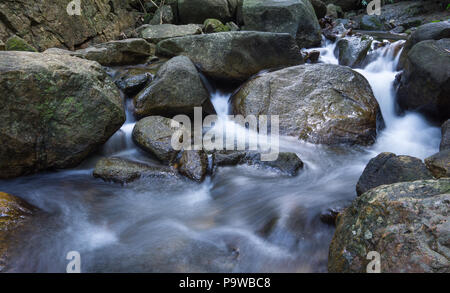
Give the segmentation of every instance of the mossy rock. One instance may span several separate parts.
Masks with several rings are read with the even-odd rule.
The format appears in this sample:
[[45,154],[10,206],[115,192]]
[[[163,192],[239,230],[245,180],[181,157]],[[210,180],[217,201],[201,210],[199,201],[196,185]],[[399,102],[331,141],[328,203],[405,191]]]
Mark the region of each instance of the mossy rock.
[[214,19],[206,19],[204,23],[204,32],[207,33],[212,33],[225,32],[230,31],[230,27],[227,26],[223,24],[220,20]]
[[26,42],[25,40],[15,35],[13,36],[11,36],[6,42],[5,47],[6,51],[20,51],[37,52],[37,50]]

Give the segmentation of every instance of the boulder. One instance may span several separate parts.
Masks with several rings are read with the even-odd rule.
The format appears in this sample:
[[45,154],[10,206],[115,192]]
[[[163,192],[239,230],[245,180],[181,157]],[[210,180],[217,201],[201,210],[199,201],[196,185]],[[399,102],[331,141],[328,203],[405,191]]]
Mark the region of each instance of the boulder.
[[425,24],[419,27],[413,32],[404,45],[404,47],[399,60],[398,66],[398,70],[403,69],[405,63],[409,52],[417,43],[427,40],[437,40],[445,38],[450,38],[450,21],[442,21],[444,22],[431,23]]
[[341,7],[333,4],[328,4],[327,6],[327,10],[326,15],[336,19],[340,18],[344,16],[344,13]]
[[240,81],[244,81],[253,75],[264,69],[291,66],[303,63],[302,55],[293,38],[287,34],[260,32],[248,32],[241,31],[237,32],[226,32],[191,36],[169,39],[159,42],[157,46],[157,54],[170,57],[178,55],[188,56],[205,74],[213,78],[220,79]]
[[303,168],[303,163],[299,157],[295,153],[283,152],[279,153],[278,158],[273,161],[261,161],[261,153],[253,151],[227,151],[223,150],[221,151],[215,151],[212,155],[212,161],[213,167],[230,166],[238,165],[242,164],[253,165],[259,167],[259,168],[272,169],[277,171],[284,175],[293,176],[297,175],[299,170]]
[[320,46],[321,42],[321,35],[320,26],[313,7],[309,0],[286,0],[282,1],[274,0],[266,0],[262,1],[256,0],[244,0],[242,9],[242,13],[244,25],[243,29],[251,31],[261,31],[279,33],[288,33],[295,38],[297,43],[300,48],[307,48]]
[[174,163],[179,151],[173,148],[171,143],[172,137],[180,127],[179,123],[171,119],[159,116],[149,116],[138,121],[133,130],[132,136],[134,141],[138,146],[152,155],[159,160],[165,163]]
[[216,19],[206,19],[204,23],[204,32],[207,33],[212,33],[225,32],[230,31],[230,28],[226,25],[225,25],[220,21]]
[[205,114],[215,114],[214,108],[210,100],[209,94],[203,84],[199,74],[195,66],[189,58],[185,56],[178,56],[169,60],[160,68],[152,82],[136,96],[134,100],[135,108],[135,115],[140,116],[160,115],[170,117],[180,114],[185,114],[193,117],[194,113],[194,107],[202,107]]
[[437,154],[436,154],[429,157],[425,159],[425,163],[427,167],[436,178],[449,177],[450,177],[450,149],[449,149],[438,152]]
[[338,53],[339,64],[341,65],[348,66],[354,68],[361,66],[367,54],[370,49],[373,40],[370,38],[365,36],[361,37],[353,36],[341,39],[338,41],[336,49]]
[[382,185],[365,193],[354,201],[351,206],[344,210],[338,217],[337,227],[329,249],[328,271],[335,273],[353,272],[365,273],[368,265],[372,258],[368,258],[368,253],[374,251],[379,253],[381,257],[380,262],[382,273],[417,273],[430,272],[450,273],[449,237],[450,229],[449,225],[450,193],[450,179],[440,179],[398,183],[390,185]]
[[183,24],[195,23],[199,24],[204,22],[207,18],[214,18],[219,20],[223,22],[234,20],[236,14],[238,2],[237,0],[178,0],[178,7],[179,21]]
[[443,122],[450,118],[450,98],[450,50],[450,38],[447,39],[422,41],[414,46],[409,52],[405,63],[404,70],[399,82],[397,93],[397,101],[401,109],[408,110],[414,110],[422,112],[430,118],[436,121]]
[[279,130],[281,135],[293,136],[313,143],[328,144],[354,144],[369,145],[375,141],[377,125],[377,119],[382,120],[380,109],[369,84],[363,76],[347,67],[327,64],[314,64],[291,67],[258,76],[246,83],[233,97],[232,103],[235,114],[250,115],[279,115]]
[[151,25],[170,24],[174,23],[174,15],[172,9],[170,5],[162,5],[164,6],[158,8],[155,13],[153,17],[150,21],[149,24]]
[[202,34],[202,29],[199,25],[193,24],[184,25],[162,24],[160,25],[144,25],[137,29],[139,36],[145,39],[150,42],[155,43],[155,44],[162,40],[176,37],[180,37],[184,36]]
[[104,143],[121,127],[125,120],[125,112],[119,92],[114,84],[98,63],[64,55],[4,51],[0,53],[0,91],[3,95],[0,101],[0,134],[3,139],[0,148],[0,179],[32,173],[49,168],[69,168],[75,166]]
[[139,38],[132,39],[128,39],[116,41],[113,41],[96,45],[85,49],[76,50],[72,55],[86,59],[96,61],[105,66],[124,65],[143,63],[151,56],[153,56],[155,52],[155,45],[147,42],[146,40]]
[[449,118],[441,127],[442,138],[441,140],[440,147],[440,151],[450,149],[450,120]]
[[6,41],[5,48],[6,51],[20,51],[37,52],[37,50],[26,42],[25,40],[15,35],[13,35]]
[[8,260],[9,249],[14,246],[12,239],[15,232],[21,227],[27,224],[38,210],[37,208],[32,206],[19,198],[3,192],[0,192],[0,273],[6,268]]
[[4,41],[14,33],[24,39],[31,45],[41,51],[54,47],[77,49],[91,44],[104,42],[116,39],[124,30],[134,26],[139,14],[137,10],[132,9],[130,5],[133,0],[82,0],[81,15],[68,16],[67,9],[68,1],[41,0],[39,1],[0,1],[0,39]]
[[402,155],[398,156],[392,153],[382,153],[369,161],[360,177],[356,186],[356,191],[358,196],[373,188],[386,184],[390,184],[400,182],[405,182],[418,180],[433,179],[433,177],[423,162],[418,158]]
[[190,179],[198,182],[202,182],[206,175],[208,168],[208,157],[204,151],[187,150],[183,151],[180,159],[178,162],[178,169],[180,173]]
[[171,168],[163,166],[153,166],[146,164],[116,157],[109,158],[103,158],[98,161],[93,172],[93,177],[100,178],[106,181],[112,181],[118,183],[128,183],[139,179],[143,177],[166,178],[177,178],[176,172]]
[[115,83],[120,90],[130,97],[133,96],[139,92],[153,79],[152,74],[145,69],[138,68],[134,68],[127,71],[119,76],[115,81]]
[[383,31],[387,29],[387,28],[383,20],[379,16],[375,15],[367,15],[367,14],[362,16],[360,23],[360,29],[364,30],[373,31]]
[[325,17],[325,16],[327,13],[327,6],[320,0],[312,0],[310,1],[314,9],[316,15],[318,19]]
[[343,11],[357,10],[358,9],[362,7],[361,2],[360,0],[324,0],[325,5],[326,4],[330,4],[331,3],[341,7]]

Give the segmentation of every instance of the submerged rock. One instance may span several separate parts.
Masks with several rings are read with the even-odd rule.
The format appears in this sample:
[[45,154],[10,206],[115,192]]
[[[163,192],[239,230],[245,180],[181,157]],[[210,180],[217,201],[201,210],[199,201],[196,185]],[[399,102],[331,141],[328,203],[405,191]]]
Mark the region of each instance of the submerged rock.
[[138,121],[134,127],[132,135],[133,139],[137,145],[154,156],[159,160],[165,163],[169,163],[174,162],[179,151],[174,149],[172,146],[171,141],[173,135],[179,128],[180,124],[177,122],[171,119],[159,116],[149,116]]
[[340,65],[348,66],[353,68],[361,66],[371,46],[373,39],[366,37],[358,37],[352,36],[354,37],[350,37],[344,38],[339,40],[337,44],[338,57]]
[[314,143],[325,144],[339,144],[343,143],[367,145],[375,142],[377,123],[377,119],[381,119],[380,109],[369,84],[363,76],[347,67],[325,64],[314,64],[291,67],[258,76],[246,83],[233,97],[233,108],[235,114],[250,115],[279,115],[280,134],[292,136]]
[[449,246],[450,220],[448,212],[450,208],[450,179],[440,179],[398,183],[390,185],[382,185],[365,193],[354,201],[351,206],[338,216],[338,221],[336,231],[330,246],[328,266],[329,272],[353,272],[364,273],[368,264],[371,260],[367,258],[368,253],[372,251],[378,252],[381,257],[381,273],[408,272],[435,272],[446,273],[450,272],[450,260]]
[[425,159],[425,163],[428,168],[434,176],[434,177],[439,178],[446,177],[450,177],[450,149],[447,149]]
[[418,180],[433,179],[432,175],[428,170],[422,160],[414,157],[400,155],[400,157],[392,153],[382,153],[370,160],[365,169],[360,177],[356,186],[357,195],[360,195],[373,188],[386,184],[390,184],[400,182],[405,182]]
[[303,63],[302,55],[293,38],[287,34],[260,32],[226,32],[210,34],[189,36],[169,39],[159,42],[157,46],[157,53],[161,55],[170,57],[178,55],[183,55],[188,57],[207,75],[213,78],[219,79],[243,81],[262,70],[265,69],[290,66]]
[[184,56],[177,56],[166,62],[158,71],[153,81],[135,97],[134,101],[135,105],[135,114],[139,116],[160,115],[170,117],[180,114],[185,114],[193,117],[194,113],[194,107],[202,107],[203,113],[210,114],[215,114],[214,108],[210,100],[208,92],[204,86],[197,70],[195,66],[189,58]]
[[0,273],[4,270],[7,265],[9,251],[11,246],[15,244],[11,240],[13,234],[30,220],[37,209],[19,198],[3,192],[0,192]]
[[65,168],[74,167],[102,144],[121,127],[125,120],[125,113],[119,91],[98,63],[69,56],[26,52],[6,52],[0,52],[0,91],[4,95],[0,101],[0,133],[3,138],[0,148],[0,178],[8,178],[32,173],[49,168]]
[[118,183],[128,183],[139,179],[143,177],[170,178],[176,178],[177,176],[176,172],[171,168],[163,166],[155,166],[120,158],[113,157],[109,158],[103,158],[98,161],[93,172],[93,177],[100,178],[106,181],[112,181]]
[[450,149],[450,120],[449,118],[446,122],[445,121],[441,127],[441,129],[442,137],[440,145],[440,151]]
[[309,0],[287,0],[283,1],[271,0],[260,1],[254,0],[245,0],[243,3],[242,12],[244,24],[243,30],[254,31],[262,31],[280,33],[288,33],[295,38],[297,43],[300,48],[307,48],[319,46],[321,42],[320,26],[313,7]]
[[425,114],[431,119],[442,122],[450,118],[450,98],[450,50],[450,38],[446,39],[422,41],[414,46],[409,52],[407,56],[403,72],[400,79],[397,94],[397,101],[400,107],[405,110],[416,110]]
[[160,25],[145,25],[137,29],[140,36],[141,37],[148,41],[156,44],[160,41],[171,38],[184,36],[202,34],[202,29],[199,25],[195,24],[182,25],[164,24]]

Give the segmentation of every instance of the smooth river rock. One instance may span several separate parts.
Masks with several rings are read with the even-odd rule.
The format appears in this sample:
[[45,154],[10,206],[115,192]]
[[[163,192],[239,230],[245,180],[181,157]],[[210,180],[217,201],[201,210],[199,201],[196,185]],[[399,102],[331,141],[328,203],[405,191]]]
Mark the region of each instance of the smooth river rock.
[[220,79],[240,81],[244,81],[261,70],[280,67],[285,67],[304,63],[301,53],[292,36],[288,34],[261,32],[234,31],[182,37],[165,40],[158,43],[157,48],[157,54],[170,57],[181,55],[187,56],[207,75],[213,78]]
[[291,136],[314,143],[323,144],[355,144],[368,145],[373,143],[376,137],[377,119],[381,121],[381,113],[378,104],[366,79],[358,73],[347,67],[327,64],[309,64],[287,68],[258,76],[246,83],[233,97],[232,103],[235,114],[250,115],[279,115],[280,134]]
[[0,148],[0,178],[5,178],[28,174],[51,168],[67,168],[74,167],[100,146],[121,127],[125,120],[125,114],[123,104],[117,88],[98,63],[66,55],[43,54],[39,53],[1,51],[0,56],[0,91],[3,95],[0,101],[0,134],[3,139]]

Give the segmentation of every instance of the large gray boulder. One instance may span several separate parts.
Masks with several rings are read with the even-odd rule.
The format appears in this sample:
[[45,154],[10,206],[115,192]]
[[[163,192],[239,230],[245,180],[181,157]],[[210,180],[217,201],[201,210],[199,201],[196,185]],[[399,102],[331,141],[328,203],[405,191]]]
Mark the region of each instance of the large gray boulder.
[[351,36],[353,37],[347,37],[339,40],[336,48],[338,55],[339,64],[341,65],[348,66],[353,68],[361,66],[367,54],[370,49],[373,40],[370,38],[365,36],[363,37]]
[[433,179],[432,175],[423,162],[419,159],[414,157],[402,155],[398,156],[392,153],[382,153],[369,161],[358,181],[356,187],[356,191],[358,196],[373,188],[386,184],[391,184],[399,182],[404,182],[429,179]]
[[200,34],[202,33],[202,29],[200,25],[194,24],[183,25],[165,24],[159,25],[144,25],[137,29],[139,36],[144,39],[155,44],[162,40],[177,37]]
[[289,34],[285,34],[261,32],[224,32],[210,34],[190,36],[169,39],[159,42],[157,46],[157,54],[170,57],[178,55],[183,55],[188,57],[207,75],[213,78],[231,80],[244,81],[253,75],[264,69],[290,66],[300,64],[304,62],[299,49],[294,40]]
[[427,167],[436,178],[449,177],[450,177],[450,149],[448,149],[439,152],[425,159],[425,163]]
[[174,169],[164,166],[155,166],[116,157],[109,158],[103,158],[98,161],[93,172],[93,177],[100,178],[106,181],[111,181],[123,184],[132,182],[143,177],[162,178],[168,178],[177,179],[178,177]]
[[179,151],[179,150],[174,149],[171,142],[173,136],[179,128],[179,124],[175,121],[171,119],[159,116],[149,116],[138,121],[133,130],[132,136],[135,143],[141,148],[149,153],[162,162],[167,163],[174,163]]
[[327,144],[339,144],[343,143],[367,145],[375,141],[377,125],[377,119],[381,119],[380,109],[369,84],[363,76],[347,67],[327,64],[316,64],[312,65],[302,65],[288,68],[258,76],[246,83],[233,97],[233,108],[235,114],[250,115],[279,115],[280,134],[292,136],[314,143]]
[[139,116],[162,115],[160,116],[172,117],[179,114],[194,115],[194,107],[202,107],[204,113],[209,114],[215,114],[214,108],[210,100],[208,92],[202,82],[199,74],[195,66],[189,58],[185,56],[177,56],[166,62],[159,70],[156,75],[154,80],[135,97],[134,101],[135,107],[135,114]]
[[178,0],[178,9],[179,21],[183,24],[188,24],[193,23],[199,24],[203,23],[206,19],[211,18],[218,19],[224,23],[235,19],[236,12],[237,10],[238,0]]
[[436,121],[443,122],[450,118],[450,87],[450,50],[450,38],[447,39],[422,41],[414,46],[409,52],[406,60],[403,73],[399,82],[397,93],[397,101],[400,107],[405,110],[414,110],[422,112],[430,118]]
[[440,151],[450,149],[450,119],[443,123],[443,124],[441,127],[441,129],[442,137],[440,145]]
[[437,40],[445,38],[450,38],[450,21],[441,21],[443,22],[430,23],[422,25],[413,32],[404,45],[399,61],[398,66],[398,70],[403,69],[405,63],[409,52],[417,43],[427,40]]
[[0,102],[0,134],[3,139],[0,148],[0,179],[32,173],[49,168],[65,168],[74,167],[102,144],[121,127],[125,120],[125,114],[123,104],[117,88],[98,63],[64,55],[47,54],[24,52],[0,52],[0,91],[2,95]]
[[285,0],[281,1],[273,0],[243,0],[242,14],[244,25],[243,30],[260,31],[283,33],[288,33],[294,37],[297,43],[300,48],[307,48],[320,46],[321,42],[321,32],[319,23],[313,7],[309,0]]
[[398,183],[390,185],[382,185],[365,193],[354,201],[352,205],[339,214],[335,234],[330,246],[328,265],[329,272],[349,272],[366,273],[366,267],[373,258],[368,256],[369,252],[374,251],[380,254],[381,273],[408,273],[431,272],[450,273],[450,254],[449,250],[450,218],[448,212],[450,208],[450,179],[440,179]]

